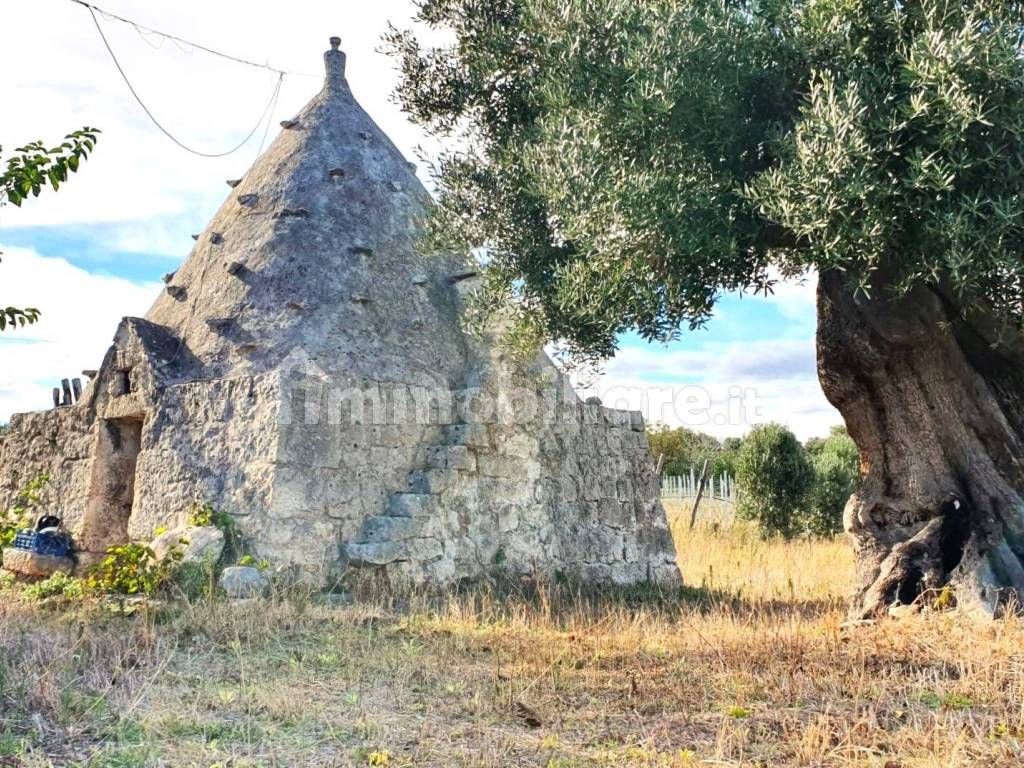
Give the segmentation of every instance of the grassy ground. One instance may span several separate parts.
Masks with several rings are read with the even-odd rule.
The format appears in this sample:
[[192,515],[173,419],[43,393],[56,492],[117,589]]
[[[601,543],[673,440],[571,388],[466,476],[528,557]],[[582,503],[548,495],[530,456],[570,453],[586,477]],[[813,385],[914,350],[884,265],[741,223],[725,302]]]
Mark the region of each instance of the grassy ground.
[[763,543],[741,528],[688,530],[688,515],[676,533],[689,589],[682,595],[608,594],[596,599],[558,591],[504,598],[480,592],[431,601],[413,596],[394,604],[368,598],[346,607],[324,604],[299,591],[259,603],[172,605],[124,618],[103,608],[60,610],[23,603],[13,589],[0,594],[0,766],[494,766],[875,766],[879,768],[1020,765],[1024,759],[1024,626],[1016,618],[979,626],[949,613],[844,629],[842,603],[853,561],[844,543]]

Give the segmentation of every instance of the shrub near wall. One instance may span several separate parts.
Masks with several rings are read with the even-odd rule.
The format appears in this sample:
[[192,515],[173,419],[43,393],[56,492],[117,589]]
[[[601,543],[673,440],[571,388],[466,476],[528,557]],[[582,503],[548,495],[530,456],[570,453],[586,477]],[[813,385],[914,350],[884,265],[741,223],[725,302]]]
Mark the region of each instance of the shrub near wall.
[[778,423],[755,426],[743,441],[736,462],[737,483],[739,490],[736,513],[740,518],[756,522],[765,537],[779,535],[790,539],[801,531],[800,513],[813,486],[814,472],[804,447],[790,430]]
[[843,511],[848,500],[855,490],[858,475],[859,455],[855,444],[843,427],[835,427],[828,438],[808,446],[815,477],[804,517],[804,527],[810,535],[824,537],[840,533],[843,528]]

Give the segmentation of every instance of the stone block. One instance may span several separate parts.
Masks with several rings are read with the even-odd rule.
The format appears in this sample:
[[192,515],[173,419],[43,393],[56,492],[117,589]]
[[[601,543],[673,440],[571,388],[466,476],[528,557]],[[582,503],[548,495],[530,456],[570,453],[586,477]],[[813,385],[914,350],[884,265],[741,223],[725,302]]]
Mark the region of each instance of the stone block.
[[423,429],[415,424],[398,424],[381,426],[377,435],[378,445],[386,447],[408,447],[415,446],[421,443],[423,439]]
[[612,563],[623,559],[623,538],[621,534],[604,526],[596,526],[585,531],[582,537],[581,555],[585,561],[593,563]]
[[444,426],[444,440],[449,445],[462,445],[477,448],[487,448],[491,445],[487,425],[480,423],[462,423]]
[[670,553],[674,551],[674,541],[666,522],[659,525],[649,525],[639,527],[635,534],[638,548],[645,555],[651,555],[657,553]]
[[418,536],[423,526],[423,518],[388,516],[377,516],[366,519],[360,534],[355,543],[360,544],[366,544],[390,541],[401,541]]
[[[356,519],[360,519],[365,516],[367,503],[365,499],[357,499],[352,501],[334,504],[329,504],[324,507],[324,514],[330,519],[336,521],[346,521]],[[383,503],[380,508],[383,509]]]
[[472,471],[476,469],[476,458],[466,446],[454,445],[450,446],[433,446],[429,449],[427,462],[429,467],[433,469],[451,469],[465,471]]
[[605,420],[608,425],[615,428],[630,428],[630,412],[612,408],[605,408]]
[[381,542],[383,543],[361,544],[350,543],[345,548],[345,553],[351,566],[382,566],[402,560],[407,560],[408,556],[404,547],[401,543],[391,542]]
[[414,562],[427,563],[438,559],[444,557],[444,549],[441,541],[436,538],[416,538],[405,542],[406,557]]
[[450,559],[442,557],[427,564],[425,569],[428,580],[434,583],[449,583],[455,580],[458,574],[458,570],[454,562]]
[[602,563],[586,563],[581,565],[577,572],[577,576],[582,583],[590,585],[607,584],[612,583],[612,566]]
[[478,457],[478,465],[479,473],[484,476],[501,477],[513,478],[520,476],[520,463],[501,456],[487,455],[482,455]]
[[598,518],[603,525],[618,529],[631,529],[635,520],[632,502],[621,502],[615,499],[602,499],[598,504]]
[[601,404],[587,402],[581,406],[581,421],[586,424],[605,424],[605,409]]
[[387,505],[387,515],[395,517],[426,517],[435,514],[437,509],[437,500],[435,495],[416,493],[396,493],[391,496]]
[[562,502],[576,502],[579,492],[577,486],[577,481],[575,476],[571,475],[563,475],[560,479],[560,491]]
[[32,552],[8,547],[3,550],[2,564],[5,570],[24,576],[39,578],[46,578],[59,571],[69,575],[74,571],[75,561],[69,557],[61,557],[39,554]]
[[601,486],[601,478],[594,470],[585,470],[580,477],[580,490],[579,497],[586,501],[596,501],[603,497]]
[[417,470],[409,474],[408,489],[412,494],[441,494],[456,484],[457,476],[456,471],[445,469],[432,469],[428,470]]
[[182,555],[181,562],[200,564],[204,563],[213,564],[219,560],[225,547],[225,537],[223,531],[213,526],[200,527],[190,526],[182,526],[166,532],[154,538],[150,545],[157,560],[162,560],[173,550],[180,549]]
[[625,502],[632,502],[635,494],[633,484],[631,480],[627,478],[621,478],[616,483],[616,495],[619,500]]
[[519,507],[514,504],[505,504],[500,507],[498,514],[498,528],[503,533],[509,533],[515,531],[520,527],[521,515]]
[[532,500],[538,505],[557,504],[560,497],[561,486],[557,479],[542,477],[533,483]]
[[220,588],[224,590],[228,597],[234,599],[245,599],[265,596],[269,593],[271,585],[270,577],[262,571],[253,567],[233,566],[224,569],[218,581]]

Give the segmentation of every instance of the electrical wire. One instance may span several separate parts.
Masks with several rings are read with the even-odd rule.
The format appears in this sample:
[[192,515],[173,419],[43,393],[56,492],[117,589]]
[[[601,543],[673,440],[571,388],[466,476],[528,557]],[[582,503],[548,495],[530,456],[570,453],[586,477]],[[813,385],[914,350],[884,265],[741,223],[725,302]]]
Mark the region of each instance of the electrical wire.
[[196,47],[236,61],[269,70],[278,73],[278,78],[270,98],[255,125],[238,145],[224,152],[208,153],[190,147],[178,139],[160,123],[138,94],[113,50],[96,16],[96,12],[104,12],[80,0],[70,0],[87,8],[107,50],[126,85],[138,104],[157,128],[174,143],[181,148],[195,155],[207,158],[218,158],[230,155],[242,148],[252,138],[276,103],[286,72],[221,54],[197,45]]
[[256,156],[256,160],[261,156],[265,145],[276,108],[281,88],[283,81],[284,75],[279,75],[278,88],[266,117],[266,124]]
[[[283,75],[294,75],[306,77],[315,77],[317,76],[306,73],[283,70],[231,55],[167,33],[147,27],[132,20],[112,13],[83,0],[71,0],[69,1],[82,6],[93,12],[98,12],[106,19],[119,21],[128,24],[141,33],[155,34],[163,38],[170,39],[178,45],[179,49],[186,53],[191,53],[195,50],[200,50],[210,54],[242,64],[268,70]],[[187,46],[191,51],[181,47],[182,45]]]

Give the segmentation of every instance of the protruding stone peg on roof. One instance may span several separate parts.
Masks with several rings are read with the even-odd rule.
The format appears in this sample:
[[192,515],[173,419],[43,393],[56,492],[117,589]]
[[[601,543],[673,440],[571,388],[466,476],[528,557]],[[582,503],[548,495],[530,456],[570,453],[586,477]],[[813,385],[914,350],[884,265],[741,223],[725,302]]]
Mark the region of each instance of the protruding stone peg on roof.
[[345,170],[341,168],[333,168],[328,171],[328,176],[333,179],[341,178],[345,176],[346,174]]
[[350,248],[350,252],[354,255],[363,256],[370,256],[374,254],[373,248],[365,244],[357,243]]
[[274,214],[274,218],[280,219],[295,218],[308,218],[309,214],[307,210],[299,208],[284,208]]
[[208,327],[213,331],[217,333],[223,333],[231,329],[235,322],[233,318],[228,317],[226,318],[207,318],[205,322]]
[[231,189],[238,187],[243,179],[229,179],[226,183]]
[[170,283],[174,278],[176,274],[176,271],[167,273],[163,276],[162,281],[166,284]]
[[366,131],[362,131],[360,132],[359,133],[359,137],[364,140],[369,140],[372,138],[372,134],[370,132]]
[[286,304],[286,308],[295,311],[304,311],[304,306],[300,302],[294,301],[288,301]]
[[248,194],[240,195],[238,199],[239,204],[245,207],[251,207],[255,206],[258,200],[258,195],[254,193],[250,193]]
[[391,181],[390,185],[393,191],[400,192],[404,189],[401,183],[397,181]]
[[213,232],[210,236],[210,242],[215,245],[218,245],[224,242],[224,238],[221,234],[217,232]]
[[429,284],[429,277],[425,274],[417,274],[412,279],[412,284],[416,286],[424,286]]
[[281,128],[288,130],[295,128],[299,125],[299,120],[289,119],[280,122]]
[[95,379],[98,374],[98,370],[92,369],[86,369],[81,372],[83,376],[90,380]]
[[478,272],[475,270],[464,270],[450,275],[448,279],[449,283],[453,285],[478,276]]
[[356,303],[364,305],[371,303],[371,299],[367,296],[362,294],[353,294],[352,297],[352,301]]
[[235,276],[239,275],[244,269],[244,265],[237,261],[232,261],[226,265],[226,270],[230,275]]
[[412,162],[408,162],[408,166],[410,170],[414,173],[416,173],[418,169],[416,164]]
[[187,295],[185,287],[168,285],[165,290],[167,294],[177,301],[183,301]]
[[200,234],[194,234],[191,236],[194,241],[198,241],[200,237]]

